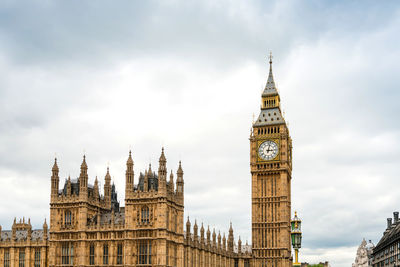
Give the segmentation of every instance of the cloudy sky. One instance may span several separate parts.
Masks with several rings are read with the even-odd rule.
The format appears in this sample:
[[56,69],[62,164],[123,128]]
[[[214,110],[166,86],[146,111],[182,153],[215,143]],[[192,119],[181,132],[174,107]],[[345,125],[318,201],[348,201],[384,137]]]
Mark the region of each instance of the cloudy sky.
[[274,57],[274,74],[294,144],[292,206],[303,220],[303,246],[300,257],[302,261],[315,262],[329,260],[333,266],[349,266],[363,237],[378,242],[393,211],[399,210],[400,130],[399,118],[400,6],[398,1],[193,1],[168,0],[164,1],[19,1],[8,0],[0,2],[0,201],[0,226],[9,230],[14,217],[30,217],[34,226],[38,228],[49,215],[50,175],[55,153],[59,161],[61,185],[67,176],[76,177],[85,151],[89,167],[90,183],[97,176],[103,181],[108,163],[122,203],[124,198],[124,172],[128,151],[132,147],[136,175],[151,163],[157,168],[161,147],[165,146],[169,169],[175,172],[181,159],[185,173],[185,213],[192,218],[226,232],[232,220],[236,236],[250,241],[250,201],[249,138],[252,116],[259,112],[260,95],[268,74],[267,54],[272,50]]

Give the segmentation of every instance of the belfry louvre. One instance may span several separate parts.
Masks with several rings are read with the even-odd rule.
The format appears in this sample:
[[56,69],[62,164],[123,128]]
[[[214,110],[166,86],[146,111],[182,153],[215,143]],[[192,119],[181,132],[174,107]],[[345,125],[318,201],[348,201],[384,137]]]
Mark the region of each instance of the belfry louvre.
[[66,178],[64,185],[60,186],[59,167],[56,158],[52,166],[49,227],[45,219],[42,229],[33,230],[29,219],[14,220],[11,230],[3,230],[0,225],[0,266],[10,267],[71,266],[163,266],[190,267],[260,267],[264,266],[285,267],[291,266],[290,227],[292,143],[287,126],[281,113],[279,95],[272,76],[272,60],[267,83],[263,93],[260,115],[253,125],[250,137],[250,158],[252,193],[252,245],[242,244],[240,237],[236,243],[231,223],[227,236],[196,222],[184,221],[184,172],[180,161],[176,174],[167,171],[167,160],[163,148],[160,155],[157,171],[153,171],[151,165],[135,179],[133,155],[130,151],[126,162],[125,183],[125,206],[120,208],[115,187],[111,182],[110,171],[108,167],[104,179],[103,195],[100,193],[99,182],[96,176],[93,186],[89,182],[88,168],[85,155],[80,168],[80,175],[77,179]]

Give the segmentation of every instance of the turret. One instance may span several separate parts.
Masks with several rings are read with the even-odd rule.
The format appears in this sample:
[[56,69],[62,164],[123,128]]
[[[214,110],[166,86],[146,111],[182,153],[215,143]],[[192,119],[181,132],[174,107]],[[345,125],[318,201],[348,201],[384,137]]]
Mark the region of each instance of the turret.
[[181,203],[185,202],[184,201],[184,184],[183,175],[184,173],[181,165],[181,161],[179,161],[179,166],[177,172],[176,190],[176,194],[179,199],[180,199]]
[[221,235],[219,230],[218,235],[218,249],[221,249]]
[[88,167],[86,163],[86,157],[84,154],[83,159],[81,166],[81,170],[79,178],[79,185],[80,187],[79,192],[80,196],[84,198],[87,197],[88,187],[88,172],[87,174]]
[[30,218],[28,218],[27,233],[27,239],[30,240],[32,239],[32,227],[30,222]]
[[204,236],[204,232],[205,232],[203,224],[203,222],[200,229],[200,240],[203,245],[204,243],[204,239],[205,241]]
[[239,235],[238,246],[238,253],[241,254],[242,252],[242,242],[240,237]]
[[107,172],[105,176],[104,193],[104,198],[106,205],[106,206],[109,210],[111,207],[111,176],[109,172],[109,167],[107,167]]
[[194,229],[193,227],[194,235],[194,241],[198,241],[198,231],[197,220],[195,220]]
[[186,226],[186,233],[187,239],[190,239],[190,232],[191,224],[188,216]]
[[117,211],[118,213],[119,209],[119,203],[118,201],[116,188],[114,182],[113,183],[111,187],[111,207],[113,211]]
[[16,226],[17,228],[16,223],[16,219],[15,217],[13,222],[12,229],[12,240],[16,240]]
[[233,232],[232,223],[230,223],[229,233],[228,240],[228,250],[231,252],[233,252],[234,243],[234,239]]
[[94,199],[97,200],[99,199],[99,188],[97,176],[96,175],[94,186]]
[[158,189],[160,193],[166,193],[167,189],[166,187],[167,181],[167,177],[166,158],[164,152],[164,148],[162,148],[162,151],[159,159],[159,163],[158,174],[159,184]]
[[48,226],[46,222],[46,218],[43,225],[43,240],[47,240],[48,236]]
[[67,196],[70,196],[71,194],[72,187],[71,183],[71,179],[69,175],[67,182],[67,194],[66,192]]
[[175,189],[174,182],[174,178],[172,170],[171,169],[169,184],[169,189],[172,193],[175,191],[174,187]]
[[223,235],[223,249],[225,252],[226,248],[226,241],[225,232]]
[[210,239],[211,235],[211,234],[209,226],[208,227],[207,232],[206,236],[207,234],[207,245],[210,245],[211,243],[211,237]]
[[216,234],[215,229],[214,227],[212,237],[213,243],[213,247],[216,247]]
[[58,196],[59,182],[59,169],[57,163],[57,158],[55,158],[54,164],[52,168],[51,185],[51,196],[52,198],[56,198]]
[[134,172],[133,168],[134,164],[131,153],[131,151],[129,151],[129,156],[126,165],[127,166],[126,170],[126,174],[125,193],[125,198],[128,198],[131,194],[133,192],[134,182]]
[[147,171],[145,171],[144,182],[144,188],[143,188],[144,190],[142,191],[147,192],[149,188],[148,184],[149,182],[149,176],[150,176],[152,172],[151,168],[151,164],[149,164],[149,170]]

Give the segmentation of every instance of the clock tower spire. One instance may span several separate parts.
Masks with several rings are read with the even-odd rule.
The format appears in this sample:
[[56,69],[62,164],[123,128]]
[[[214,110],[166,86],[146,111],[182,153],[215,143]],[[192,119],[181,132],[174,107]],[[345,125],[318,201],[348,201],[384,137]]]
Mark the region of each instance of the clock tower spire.
[[290,137],[288,128],[281,112],[280,103],[280,97],[274,81],[272,70],[272,55],[269,56],[269,73],[266,85],[261,96],[261,107],[259,115],[257,119],[252,126],[252,133],[250,137],[250,159],[252,183],[252,253],[254,262],[253,266],[261,266],[288,267],[292,265],[291,258],[290,228],[291,202],[292,141]]

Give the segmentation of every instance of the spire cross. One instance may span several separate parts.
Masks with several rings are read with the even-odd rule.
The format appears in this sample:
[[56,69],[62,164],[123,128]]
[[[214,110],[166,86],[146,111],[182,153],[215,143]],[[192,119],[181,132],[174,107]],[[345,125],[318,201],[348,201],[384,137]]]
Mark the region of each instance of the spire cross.
[[270,51],[270,52],[269,59],[269,63],[272,64],[272,58],[273,60],[272,51]]

